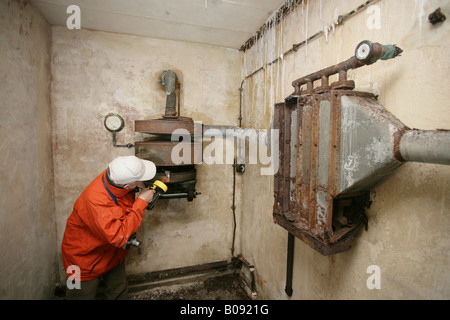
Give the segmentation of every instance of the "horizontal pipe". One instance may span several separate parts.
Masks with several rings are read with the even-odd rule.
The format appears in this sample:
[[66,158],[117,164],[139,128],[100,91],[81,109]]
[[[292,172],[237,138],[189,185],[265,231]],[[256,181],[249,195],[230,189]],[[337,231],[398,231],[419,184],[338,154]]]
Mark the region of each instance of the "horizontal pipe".
[[[160,195],[160,199],[169,199],[184,198],[188,198],[189,196],[190,195],[186,192],[182,192],[180,193],[174,193],[162,194]],[[201,194],[200,192],[193,192],[194,198],[198,195],[202,195]]]
[[440,130],[433,131],[415,130],[410,130],[405,132],[400,141],[399,148],[401,156],[405,161],[429,163],[450,165],[450,131]]
[[309,82],[313,82],[322,78],[323,77],[328,77],[337,73],[340,71],[346,71],[352,69],[356,69],[367,64],[358,60],[354,57],[338,64],[319,71],[299,79],[294,81],[292,84],[295,88],[305,84]]
[[[382,60],[392,59],[401,54],[402,50],[396,46],[390,45],[384,45],[377,43],[372,43],[368,40],[360,42],[355,51],[356,55],[336,65],[332,66],[293,81],[292,86],[296,88],[298,94],[300,86],[319,80],[323,78],[327,78],[342,71],[346,71],[359,68],[366,65],[370,65],[381,59]],[[367,56],[364,56],[364,58],[358,57],[358,52],[361,53],[360,48],[362,48],[367,52]]]

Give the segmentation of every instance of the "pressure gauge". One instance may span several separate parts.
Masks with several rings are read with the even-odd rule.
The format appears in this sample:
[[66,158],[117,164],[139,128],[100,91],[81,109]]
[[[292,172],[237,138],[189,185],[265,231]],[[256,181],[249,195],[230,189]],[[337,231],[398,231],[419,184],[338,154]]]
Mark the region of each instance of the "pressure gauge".
[[114,133],[121,131],[124,127],[124,122],[123,118],[119,115],[114,113],[110,113],[105,117],[104,124],[107,130]]
[[371,57],[373,50],[373,45],[371,41],[365,40],[366,41],[362,41],[357,47],[355,53],[356,58],[361,61],[364,61]]

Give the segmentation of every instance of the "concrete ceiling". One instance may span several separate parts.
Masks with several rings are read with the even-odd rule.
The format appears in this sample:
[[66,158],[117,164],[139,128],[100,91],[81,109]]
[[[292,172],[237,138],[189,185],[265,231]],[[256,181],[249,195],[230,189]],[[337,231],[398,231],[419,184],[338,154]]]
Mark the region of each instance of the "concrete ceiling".
[[76,5],[80,7],[81,15],[81,28],[95,30],[145,36],[162,39],[178,40],[194,42],[239,49],[248,39],[252,37],[274,12],[280,8],[286,0],[28,0],[47,20],[52,25],[64,26],[71,13],[66,13],[68,5]]

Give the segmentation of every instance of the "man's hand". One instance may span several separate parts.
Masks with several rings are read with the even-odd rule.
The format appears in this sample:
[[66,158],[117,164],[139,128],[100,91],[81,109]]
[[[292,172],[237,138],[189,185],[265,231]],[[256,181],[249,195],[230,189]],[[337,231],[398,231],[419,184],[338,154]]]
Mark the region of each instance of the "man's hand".
[[140,192],[138,198],[140,198],[149,203],[151,202],[154,196],[156,190],[147,188]]

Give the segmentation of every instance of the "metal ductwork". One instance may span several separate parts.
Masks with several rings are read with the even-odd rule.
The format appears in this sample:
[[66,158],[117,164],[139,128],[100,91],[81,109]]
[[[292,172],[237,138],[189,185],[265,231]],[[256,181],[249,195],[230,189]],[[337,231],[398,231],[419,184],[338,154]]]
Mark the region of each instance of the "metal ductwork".
[[[155,177],[152,181],[145,182],[146,186],[151,186],[155,180],[159,180],[163,182],[168,186],[168,191],[160,197],[163,198],[187,198],[190,202],[200,193],[196,191],[196,171],[195,164],[202,164],[202,139],[201,141],[202,128],[200,124],[198,129],[192,118],[180,117],[180,89],[181,85],[175,72],[168,70],[163,72],[160,83],[161,83],[167,96],[164,116],[158,119],[144,120],[139,120],[135,121],[135,131],[141,133],[148,134],[144,141],[135,142],[135,155],[140,158],[149,160],[154,162],[157,167],[157,172]],[[173,152],[174,148],[182,150],[190,150],[189,154],[184,154],[181,161],[174,161]],[[198,133],[199,138],[194,135]]]
[[[330,255],[348,250],[355,238],[357,229],[367,224],[365,209],[370,206],[370,190],[394,171],[408,161],[445,164],[450,164],[450,132],[445,130],[423,131],[409,128],[384,108],[373,94],[354,91],[355,82],[347,80],[347,70],[357,68],[383,60],[395,58],[403,51],[397,47],[362,41],[356,49],[355,56],[346,61],[299,79],[293,82],[294,93],[275,106],[274,127],[279,130],[280,152],[280,168],[274,179],[274,189],[275,197],[273,217],[275,222],[319,252],[323,255]],[[329,84],[329,77],[337,73],[340,77],[336,82]],[[313,87],[316,80],[321,82],[320,87]]]

